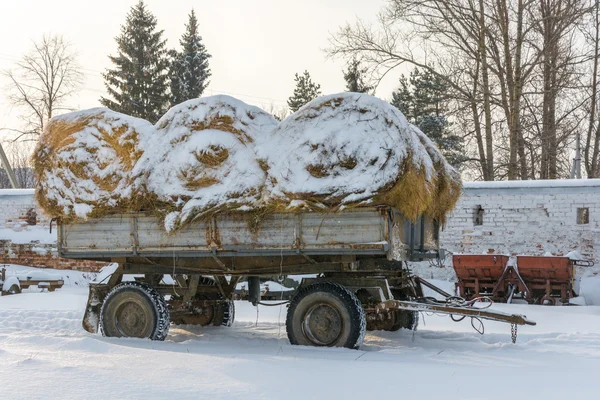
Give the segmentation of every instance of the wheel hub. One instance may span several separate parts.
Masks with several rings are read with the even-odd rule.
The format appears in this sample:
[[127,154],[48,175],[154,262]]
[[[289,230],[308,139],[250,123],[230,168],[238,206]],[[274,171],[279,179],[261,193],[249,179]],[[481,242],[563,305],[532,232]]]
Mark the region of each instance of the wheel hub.
[[115,324],[117,328],[124,337],[145,337],[146,330],[148,329],[148,324],[149,320],[144,310],[144,308],[135,302],[132,301],[125,303],[117,310]]
[[317,304],[308,310],[304,318],[303,326],[302,327],[306,337],[314,344],[320,346],[329,346],[334,344],[340,336],[343,330],[343,321],[340,312],[334,307],[328,304]]

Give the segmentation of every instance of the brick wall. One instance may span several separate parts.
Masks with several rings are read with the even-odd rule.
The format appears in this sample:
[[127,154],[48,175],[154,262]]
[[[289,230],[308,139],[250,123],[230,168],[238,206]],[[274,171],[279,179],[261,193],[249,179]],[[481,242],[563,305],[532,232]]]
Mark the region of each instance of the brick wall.
[[[584,256],[596,260],[600,260],[600,180],[568,180],[564,181],[476,182],[466,183],[463,194],[455,210],[449,217],[445,228],[440,237],[440,246],[456,253],[471,253],[475,254],[488,253],[541,255],[548,253],[555,255],[563,255],[575,250]],[[578,222],[578,208],[583,215],[587,208],[588,220],[581,218]],[[476,224],[477,210],[481,210],[481,225]]]
[[[50,219],[44,215],[35,202],[33,189],[1,189],[0,194],[0,264],[15,264],[42,268],[69,269],[96,272],[107,263],[83,260],[71,260],[58,257],[57,253],[56,240],[51,235],[45,234],[49,228]],[[32,208],[36,209],[38,224],[34,227],[28,227],[26,231],[20,233],[20,240],[15,242],[15,233],[11,226],[23,215]],[[24,241],[21,238],[31,236],[31,240]],[[35,240],[41,236],[43,240]],[[45,235],[40,235],[41,231]]]
[[0,264],[14,264],[41,268],[64,269],[75,270],[87,272],[98,272],[106,263],[84,260],[74,260],[62,258],[57,256],[57,252],[56,245],[40,244],[36,243],[20,244],[16,244],[6,240],[0,240]]

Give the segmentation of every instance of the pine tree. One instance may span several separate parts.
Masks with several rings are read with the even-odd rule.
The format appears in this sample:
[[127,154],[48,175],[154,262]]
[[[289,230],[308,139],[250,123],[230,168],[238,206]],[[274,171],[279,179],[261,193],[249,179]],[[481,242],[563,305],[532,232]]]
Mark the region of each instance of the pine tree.
[[446,158],[453,166],[458,167],[466,160],[464,142],[462,138],[452,132],[450,124],[446,115],[448,111],[449,89],[446,83],[437,76],[428,71],[421,71],[415,68],[410,74],[410,80],[401,75],[399,88],[393,92],[391,104],[397,108],[406,116],[409,121],[419,127],[431,140],[435,142]]
[[305,104],[317,97],[321,95],[320,85],[313,82],[308,71],[306,69],[302,75],[295,74],[296,87],[292,96],[287,101],[289,107],[292,112],[295,112]]
[[113,110],[144,119],[154,123],[162,116],[168,105],[168,82],[167,72],[169,64],[167,59],[166,40],[162,40],[163,30],[156,31],[157,20],[147,8],[145,3],[141,0],[129,10],[125,24],[121,26],[121,33],[116,39],[118,47],[118,56],[108,56],[115,67],[106,71],[103,75],[107,90],[112,99],[101,97],[101,104]]
[[353,58],[348,65],[348,70],[344,72],[344,78],[346,82],[346,88],[348,92],[367,93],[371,92],[373,90],[373,86],[368,85],[364,80],[364,76],[367,72],[367,68],[361,68],[359,59]]
[[400,84],[399,88],[392,93],[392,99],[391,104],[401,111],[410,121],[412,119],[413,105],[413,97],[409,87],[409,83],[407,77],[403,75],[400,77],[399,84]]
[[200,97],[209,83],[208,79],[211,75],[208,59],[212,56],[206,50],[201,37],[198,33],[198,22],[193,8],[189,16],[189,20],[186,26],[186,31],[180,40],[182,51],[178,52],[174,50],[170,50],[171,62],[170,71],[171,105],[175,105],[190,99]]

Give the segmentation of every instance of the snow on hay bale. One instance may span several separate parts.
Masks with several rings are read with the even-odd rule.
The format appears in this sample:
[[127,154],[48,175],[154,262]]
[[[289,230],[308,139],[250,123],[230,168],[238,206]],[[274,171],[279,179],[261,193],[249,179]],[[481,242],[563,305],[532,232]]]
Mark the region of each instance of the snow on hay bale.
[[275,129],[277,122],[271,115],[260,109],[228,96],[220,95],[186,101],[170,109],[156,124],[157,134],[162,140],[153,146],[145,146],[146,152],[136,169],[136,173],[142,174],[145,178],[148,191],[154,194],[159,202],[165,204],[165,228],[170,231],[196,218],[224,210],[248,210],[257,206],[266,180],[266,174],[257,161],[253,148],[257,138]]
[[143,137],[153,132],[154,128],[149,122],[122,114],[103,108],[94,108],[87,110],[70,113],[55,117],[49,122],[41,136],[32,158],[36,179],[36,198],[39,204],[49,216],[70,219],[94,217],[131,209],[134,201],[131,190],[131,171],[143,152],[139,145]]
[[414,219],[429,210],[436,214],[448,212],[452,201],[445,200],[443,204],[437,204],[438,181],[440,174],[420,138],[400,111],[386,102],[368,95],[353,93],[342,93],[317,98],[286,118],[266,141],[258,146],[259,156],[266,159],[269,167],[269,184],[274,198],[290,207],[315,203],[329,208],[356,205],[372,205],[385,204],[398,208],[405,216]]

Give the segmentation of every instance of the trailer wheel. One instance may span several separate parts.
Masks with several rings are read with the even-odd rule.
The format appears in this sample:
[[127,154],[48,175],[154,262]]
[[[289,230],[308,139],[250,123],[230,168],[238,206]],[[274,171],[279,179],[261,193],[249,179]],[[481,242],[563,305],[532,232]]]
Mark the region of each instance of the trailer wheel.
[[[229,327],[233,324],[235,316],[235,306],[233,300],[227,300],[221,301],[224,297],[219,293],[212,293],[200,292],[195,295],[195,300],[204,300],[219,301],[214,304],[207,307],[204,314],[199,316],[195,314],[189,315],[177,316],[175,312],[171,314],[173,318],[172,322],[177,325],[196,325],[204,327],[207,326],[222,326]],[[199,286],[216,286],[216,282],[214,278],[210,277],[202,276],[199,281]],[[174,297],[179,300],[181,297]]]
[[[390,327],[389,331],[397,331],[402,328],[410,330],[416,330],[418,325],[419,319],[419,312],[414,311],[399,310],[395,312],[395,317],[394,322]],[[400,300],[408,300],[409,298],[406,293],[400,290],[396,289],[392,289],[391,292],[395,299]]]
[[419,319],[419,313],[415,311],[398,310],[396,311],[395,322],[388,331],[397,331],[403,328],[410,330],[416,330],[418,325]]
[[[386,331],[397,331],[403,328],[411,330],[416,330],[419,320],[419,312],[415,311],[400,310],[392,311],[386,311],[385,317],[383,320],[373,319],[371,321],[367,321],[367,331],[374,331],[381,330]],[[415,298],[414,291],[409,294],[403,289],[392,288],[391,290],[392,294],[396,300],[408,300],[412,297]]]
[[[214,316],[212,320],[212,326],[224,326],[229,327],[233,324],[235,316],[235,306],[233,300],[227,300],[224,302],[214,306],[213,309]],[[214,278],[208,277],[201,277],[200,281],[200,285],[216,286],[216,282]],[[220,293],[213,297],[200,294],[198,297],[212,300],[213,299],[221,300],[223,297]]]
[[108,293],[102,305],[100,313],[100,329],[103,335],[109,337],[125,337],[148,338],[152,340],[164,340],[168,333],[170,321],[168,306],[162,295],[156,290],[147,284],[139,282],[125,282],[116,286]]
[[327,281],[321,281],[300,288],[292,300],[286,317],[286,330],[291,344],[297,345],[343,347],[356,349],[362,344],[366,331],[366,320],[364,310],[358,298],[350,291],[339,284]]
[[556,305],[556,299],[550,296],[546,295],[539,300],[539,304],[542,305],[547,305],[552,306]]
[[6,295],[17,294],[21,293],[21,286],[20,282],[17,277],[13,276],[7,278],[6,279],[2,284],[0,281],[0,288],[2,291],[2,295]]
[[9,289],[5,292],[5,294],[10,295],[14,294],[18,294],[21,292],[20,287],[16,284],[12,284]]
[[217,314],[212,325],[217,326],[223,326],[228,327],[232,326],[235,318],[235,306],[233,301],[228,300],[222,303],[217,306]]

